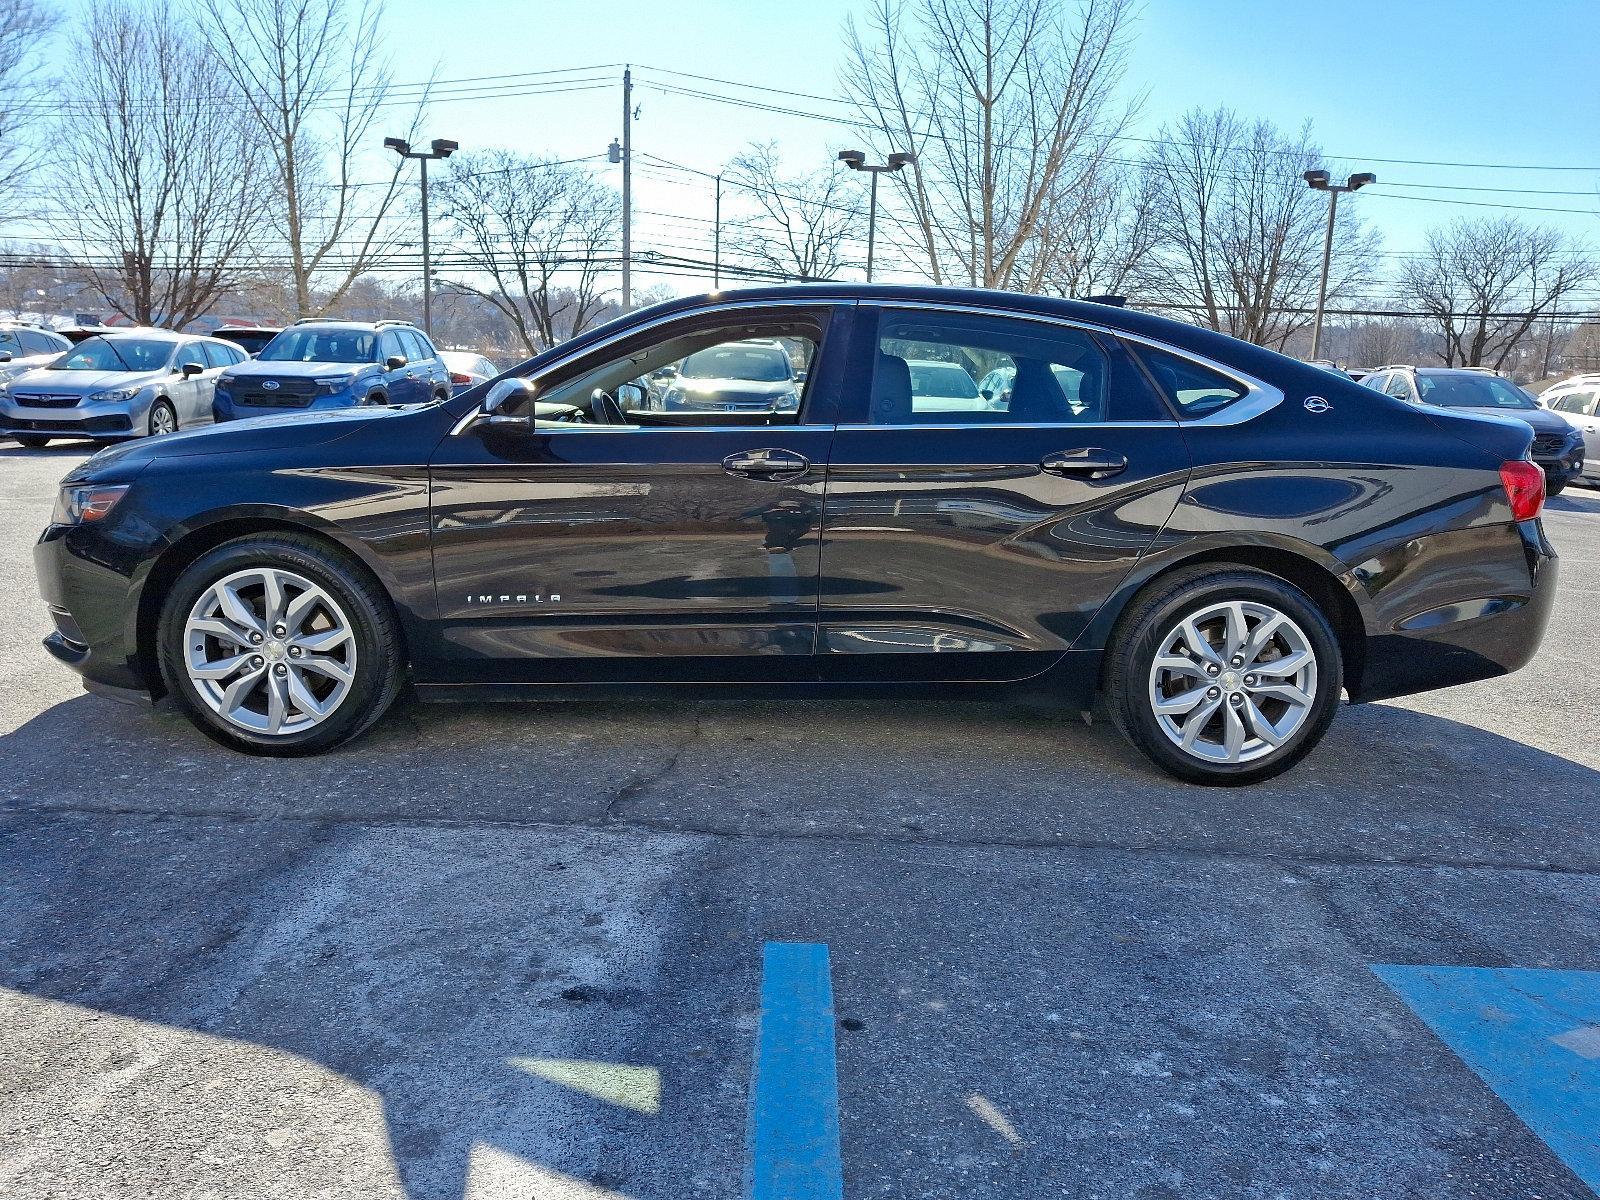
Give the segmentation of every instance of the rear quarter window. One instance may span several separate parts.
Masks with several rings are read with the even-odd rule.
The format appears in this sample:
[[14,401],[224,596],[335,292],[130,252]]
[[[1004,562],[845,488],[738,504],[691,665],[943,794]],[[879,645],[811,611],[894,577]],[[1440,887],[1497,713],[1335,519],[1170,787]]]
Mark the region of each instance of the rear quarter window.
[[1135,348],[1159,388],[1184,417],[1193,419],[1217,412],[1245,398],[1249,393],[1249,388],[1240,382],[1182,356],[1152,347],[1140,345]]

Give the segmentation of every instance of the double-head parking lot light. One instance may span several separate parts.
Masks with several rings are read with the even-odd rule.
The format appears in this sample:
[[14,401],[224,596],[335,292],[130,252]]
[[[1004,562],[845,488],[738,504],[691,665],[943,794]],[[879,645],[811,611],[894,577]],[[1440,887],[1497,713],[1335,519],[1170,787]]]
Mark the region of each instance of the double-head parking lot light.
[[1310,357],[1313,361],[1320,357],[1320,342],[1329,277],[1332,243],[1338,195],[1344,192],[1353,192],[1377,180],[1375,173],[1365,172],[1350,175],[1344,185],[1332,184],[1329,171],[1323,169],[1313,169],[1303,172],[1303,178],[1312,189],[1329,193],[1329,206],[1321,268],[1318,298],[1314,320],[1313,339]]
[[458,142],[446,139],[433,139],[429,151],[414,151],[407,140],[395,137],[386,137],[383,147],[394,151],[403,159],[415,159],[421,163],[421,209],[423,264],[423,329],[431,336],[431,255],[429,229],[428,191],[428,161],[446,159],[460,147]]
[[915,155],[909,152],[895,152],[888,155],[883,164],[868,164],[864,152],[857,150],[845,150],[838,153],[837,158],[853,170],[868,172],[871,176],[869,207],[869,226],[867,243],[866,282],[872,282],[874,253],[878,176],[886,172],[896,172],[916,161]]

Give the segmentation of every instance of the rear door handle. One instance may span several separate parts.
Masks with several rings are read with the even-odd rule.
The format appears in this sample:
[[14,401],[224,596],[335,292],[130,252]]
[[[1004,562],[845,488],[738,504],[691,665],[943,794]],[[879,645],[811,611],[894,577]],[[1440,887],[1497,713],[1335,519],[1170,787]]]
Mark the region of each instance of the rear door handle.
[[1051,454],[1042,459],[1039,465],[1042,471],[1060,476],[1085,477],[1092,480],[1098,480],[1115,476],[1127,468],[1128,460],[1124,455],[1107,449],[1095,447],[1082,447]]
[[727,473],[752,478],[770,480],[780,480],[796,478],[806,473],[810,467],[810,461],[802,455],[785,449],[763,448],[733,454],[723,460],[723,468]]

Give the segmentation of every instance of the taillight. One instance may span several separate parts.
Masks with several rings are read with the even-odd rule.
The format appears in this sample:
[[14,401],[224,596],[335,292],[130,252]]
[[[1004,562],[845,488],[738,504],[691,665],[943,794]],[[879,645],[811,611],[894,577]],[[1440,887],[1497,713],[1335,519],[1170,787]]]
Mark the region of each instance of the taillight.
[[453,371],[450,375],[451,384],[462,385],[471,383],[473,379],[469,375]]
[[1513,460],[1502,463],[1499,471],[1515,521],[1533,520],[1540,514],[1545,498],[1545,476],[1543,470],[1535,464],[1526,460]]

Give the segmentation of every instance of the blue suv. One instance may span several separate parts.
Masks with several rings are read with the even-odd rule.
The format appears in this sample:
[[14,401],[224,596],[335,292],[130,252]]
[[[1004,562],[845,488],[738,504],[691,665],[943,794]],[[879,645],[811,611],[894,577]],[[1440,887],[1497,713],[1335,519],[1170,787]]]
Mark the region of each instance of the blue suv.
[[216,382],[213,413],[218,422],[301,409],[331,409],[366,404],[413,404],[451,397],[450,373],[430,339],[417,327],[398,321],[360,322],[308,317],[279,332],[255,358],[226,371]]

